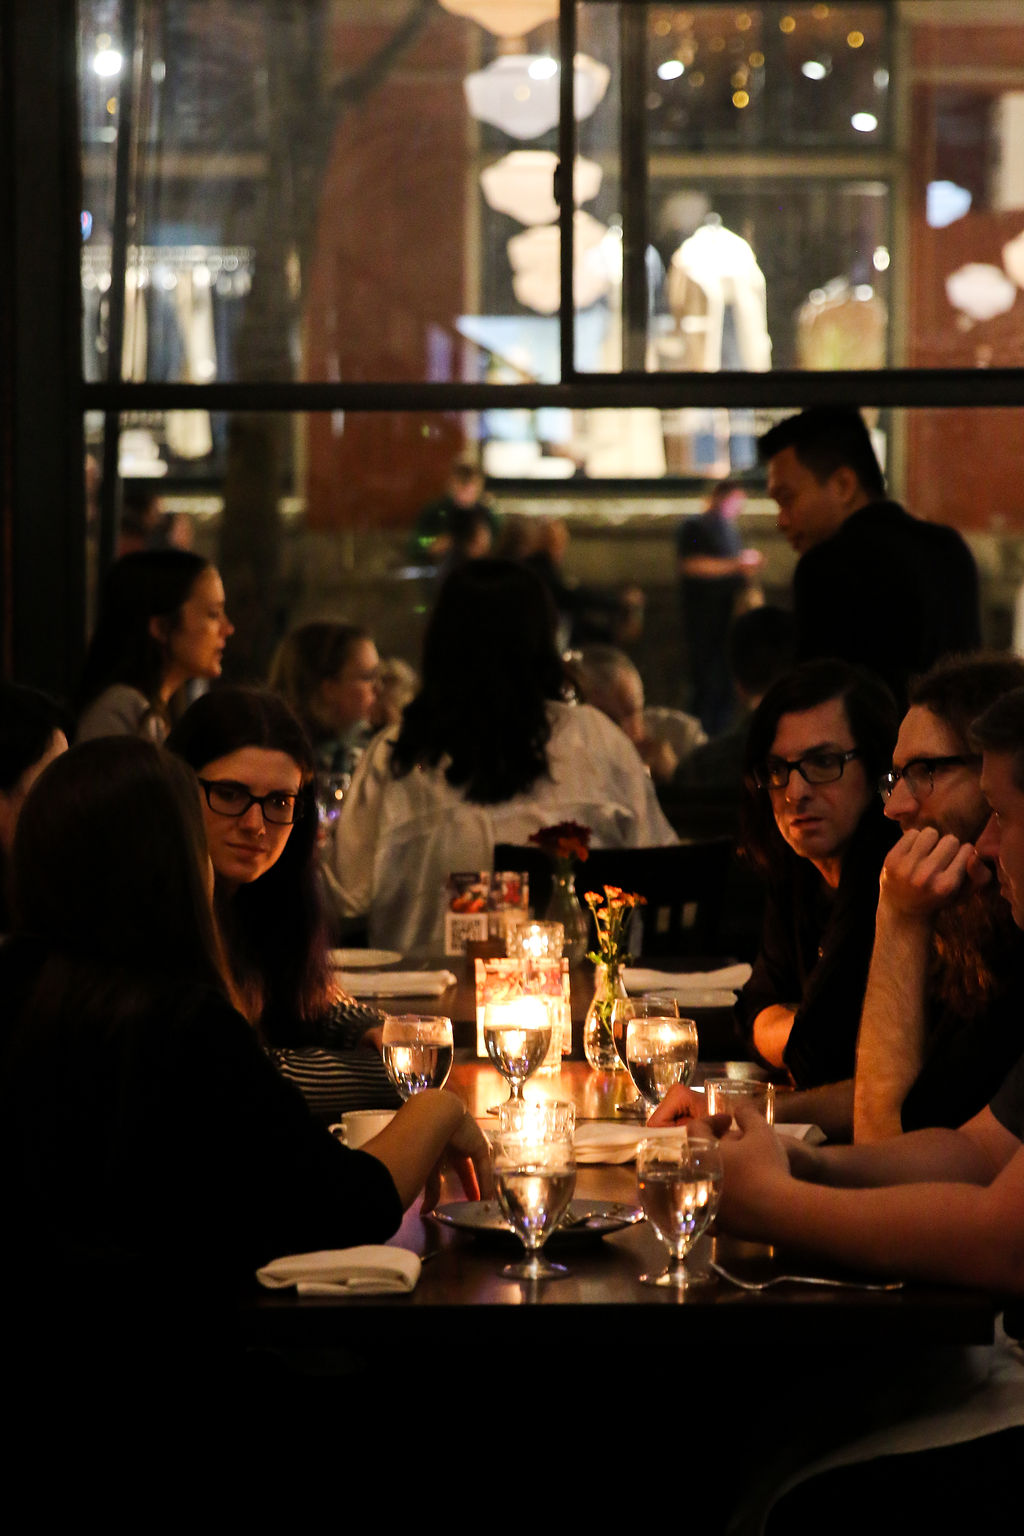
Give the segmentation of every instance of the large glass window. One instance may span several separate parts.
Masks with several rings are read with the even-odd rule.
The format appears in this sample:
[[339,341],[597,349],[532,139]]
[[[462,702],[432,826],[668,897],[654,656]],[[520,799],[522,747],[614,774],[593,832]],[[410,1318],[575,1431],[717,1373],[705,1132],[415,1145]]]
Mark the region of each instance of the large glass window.
[[[1024,504],[1013,473],[1015,414],[964,410],[983,381],[992,403],[1021,404],[1019,365],[1024,321],[1024,18],[1019,7],[861,3],[660,4],[636,0],[269,0],[80,0],[83,354],[90,453],[108,471],[103,504],[112,509],[127,481],[154,483],[181,512],[224,505],[230,527],[272,513],[312,539],[390,540],[392,567],[404,560],[418,506],[440,492],[454,460],[478,462],[500,500],[516,495],[537,515],[563,503],[607,530],[665,512],[667,494],[698,502],[707,480],[733,473],[757,490],[756,437],[782,411],[818,398],[885,401],[873,421],[897,491],[924,514],[978,528],[1024,528]],[[573,232],[572,291],[562,292],[562,238]],[[573,176],[558,174],[571,144]]]

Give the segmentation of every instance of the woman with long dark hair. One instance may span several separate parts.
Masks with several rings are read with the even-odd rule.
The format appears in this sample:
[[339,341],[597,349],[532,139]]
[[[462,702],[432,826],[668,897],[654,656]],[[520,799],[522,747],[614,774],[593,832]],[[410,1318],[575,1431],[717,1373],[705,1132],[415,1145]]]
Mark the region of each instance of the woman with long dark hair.
[[[472,1159],[486,1170],[486,1152],[477,1128],[455,1096],[437,1091],[417,1096],[364,1151],[350,1152],[314,1121],[300,1095],[277,1074],[250,1026],[231,1005],[210,904],[203,815],[194,776],[176,757],[140,740],[116,738],[82,744],[53,762],[29,793],[16,832],[13,859],[14,937],[0,949],[0,1135],[5,1173],[5,1238],[29,1263],[4,1268],[5,1298],[46,1308],[46,1319],[64,1341],[106,1352],[112,1332],[145,1360],[181,1315],[209,1317],[275,1255],[385,1240],[447,1146],[455,1153],[473,1193]],[[29,1353],[46,1345],[46,1330],[30,1338]]]
[[361,762],[335,828],[332,864],[347,915],[369,914],[370,942],[392,945],[410,956],[437,953],[442,949],[442,903],[446,876],[453,870],[490,870],[495,842],[524,843],[539,827],[570,819],[589,825],[596,848],[674,843],[677,839],[658,805],[651,781],[629,739],[600,711],[567,702],[563,667],[555,642],[555,613],[550,599],[535,574],[514,562],[483,559],[460,566],[445,581],[425,635],[420,693],[404,710],[401,725],[376,737]]
[[330,1119],[351,1108],[394,1107],[399,1101],[370,1035],[383,1021],[378,1011],[355,1002],[334,985],[329,972],[317,853],[318,830],[311,746],[299,722],[282,698],[266,690],[223,688],[201,698],[188,708],[169,736],[166,746],[194,769],[201,785],[207,841],[214,870],[215,908],[240,1006],[284,1075],[299,1084],[315,1112]]
[[165,549],[128,554],[115,562],[107,573],[102,593],[99,619],[90,643],[77,695],[79,741],[112,734],[135,735],[158,742],[164,740],[170,725],[169,707],[174,694],[190,680],[219,677],[224,647],[234,628],[226,613],[224,589],[217,568],[188,550]]

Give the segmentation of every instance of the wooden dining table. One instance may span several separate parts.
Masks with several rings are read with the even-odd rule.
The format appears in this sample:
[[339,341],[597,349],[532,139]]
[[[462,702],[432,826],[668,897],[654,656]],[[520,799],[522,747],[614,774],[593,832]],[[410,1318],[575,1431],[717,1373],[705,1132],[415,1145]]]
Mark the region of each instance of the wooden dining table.
[[[438,956],[417,966],[418,971],[448,972],[455,980],[445,991],[434,995],[374,996],[371,1001],[384,1011],[399,1014],[443,1015],[452,1019],[455,1045],[472,1047],[476,1040],[477,1006],[474,961],[466,956]],[[698,1005],[693,1007],[680,1003],[681,1011],[695,1019],[703,1055],[718,1060],[742,1057],[747,1054],[731,1007]],[[588,962],[581,962],[570,969],[570,1006],[575,1054],[581,1054],[583,1024],[594,990],[594,966]],[[664,973],[667,985],[682,975],[701,975],[732,963],[728,957],[689,957],[680,961],[659,960],[653,970]],[[344,981],[351,981],[353,973],[348,972]]]
[[[645,1221],[605,1235],[569,1234],[550,1242],[550,1256],[568,1266],[564,1279],[527,1283],[503,1278],[502,1266],[523,1253],[512,1234],[483,1234],[447,1227],[413,1206],[391,1243],[419,1254],[424,1266],[411,1294],[346,1298],[299,1297],[290,1291],[262,1292],[244,1310],[248,1341],[267,1348],[314,1347],[343,1351],[355,1361],[399,1363],[420,1347],[425,1333],[444,1342],[445,1353],[469,1361],[547,1346],[572,1349],[584,1361],[602,1342],[647,1360],[666,1350],[681,1350],[691,1364],[741,1360],[745,1351],[783,1352],[788,1361],[847,1358],[858,1369],[869,1354],[892,1358],[903,1350],[991,1343],[998,1307],[990,1296],[966,1290],[910,1284],[888,1291],[786,1282],[762,1291],[745,1291],[709,1271],[711,1258],[740,1278],[765,1279],[776,1273],[865,1280],[864,1276],[837,1276],[818,1262],[719,1236],[699,1240],[690,1264],[707,1279],[682,1293],[641,1284],[640,1273],[665,1268],[665,1251]],[[582,1061],[564,1061],[559,1073],[530,1079],[526,1095],[572,1099],[580,1120],[615,1119],[615,1105],[634,1096],[626,1073],[595,1073]],[[509,1095],[506,1083],[492,1067],[460,1048],[448,1087],[460,1095],[486,1129],[489,1109]],[[576,1198],[637,1207],[634,1164],[582,1164],[577,1171]],[[459,1198],[450,1183],[441,1200]]]

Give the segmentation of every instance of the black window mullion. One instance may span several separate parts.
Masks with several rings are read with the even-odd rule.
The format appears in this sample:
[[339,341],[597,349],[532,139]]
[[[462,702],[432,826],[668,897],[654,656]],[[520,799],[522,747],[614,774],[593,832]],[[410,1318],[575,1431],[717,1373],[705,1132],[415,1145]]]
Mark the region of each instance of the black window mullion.
[[1024,368],[949,369],[905,369],[819,372],[798,369],[767,372],[582,374],[561,384],[400,383],[148,384],[86,384],[81,391],[85,409],[126,411],[193,410],[216,411],[482,411],[495,408],[530,409],[551,406],[581,409],[696,406],[800,408],[810,403],[939,408],[1024,407]]
[[620,87],[621,201],[623,224],[622,347],[622,369],[642,371],[646,365],[648,310],[647,253],[648,241],[648,161],[646,128],[647,36],[646,7],[623,5],[620,10]]
[[[108,315],[107,381],[114,389],[122,380],[123,344],[124,339],[127,250],[134,231],[134,214],[131,184],[132,176],[132,145],[135,134],[135,108],[137,13],[136,0],[122,0],[122,49],[127,65],[118,94],[114,197]],[[100,502],[99,549],[100,568],[105,570],[113,559],[116,546],[120,425],[118,412],[108,408],[104,416]]]
[[576,38],[576,0],[561,0],[559,21],[560,85],[559,162],[558,176],[560,247],[560,285],[559,308],[560,338],[560,377],[563,382],[575,378],[575,317],[573,283],[574,255],[574,214],[575,210],[574,179],[577,135],[574,108]]

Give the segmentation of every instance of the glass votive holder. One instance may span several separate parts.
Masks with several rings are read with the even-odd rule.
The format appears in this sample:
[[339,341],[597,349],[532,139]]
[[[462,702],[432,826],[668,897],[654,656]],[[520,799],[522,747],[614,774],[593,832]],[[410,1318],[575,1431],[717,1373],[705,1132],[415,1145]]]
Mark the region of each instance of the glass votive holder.
[[508,932],[508,956],[528,962],[534,960],[561,959],[564,947],[564,925],[554,921],[534,921],[530,920],[517,925]]
[[575,1133],[576,1107],[574,1102],[544,1099],[524,1101],[509,1101],[499,1106],[497,1134],[503,1137],[511,1135],[521,1136],[525,1139],[564,1141],[572,1142]]

